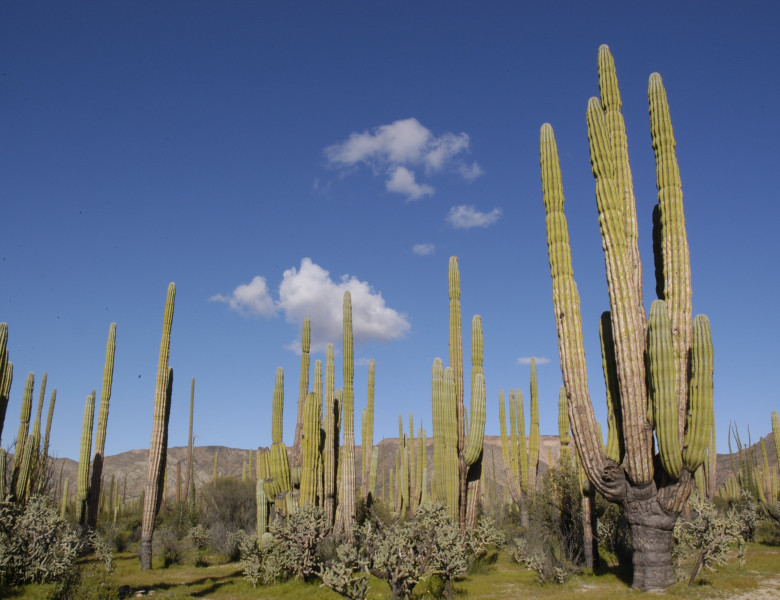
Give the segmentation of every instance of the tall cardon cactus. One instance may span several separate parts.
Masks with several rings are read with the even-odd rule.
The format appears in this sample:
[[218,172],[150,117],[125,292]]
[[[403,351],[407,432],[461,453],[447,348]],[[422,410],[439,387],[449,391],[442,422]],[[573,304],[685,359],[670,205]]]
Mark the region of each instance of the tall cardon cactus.
[[339,507],[340,521],[336,523],[336,530],[342,533],[351,538],[356,518],[355,489],[355,458],[354,435],[354,393],[353,388],[354,368],[352,314],[351,293],[345,290],[343,298],[343,398],[343,454],[339,467],[340,475],[338,496],[340,505]]
[[[460,279],[457,256],[452,256],[449,261],[448,278],[449,312],[449,371],[440,371],[436,361],[433,368],[434,471],[437,496],[448,504],[451,515],[459,522],[462,528],[476,526],[476,512],[482,463],[482,455],[485,419],[485,383],[482,368],[483,344],[481,318],[476,314],[472,321],[471,351],[472,359],[471,394],[471,411],[468,429],[464,398],[462,333],[461,328]],[[457,490],[457,494],[453,499],[452,492],[453,484]],[[439,439],[437,443],[437,428]]]
[[87,501],[89,497],[89,487],[90,457],[92,446],[92,441],[94,418],[95,396],[94,390],[87,396],[84,409],[78,469],[77,489],[79,512],[79,522],[82,526],[86,523],[87,511]]
[[169,365],[170,340],[175,298],[175,285],[172,281],[168,286],[163,321],[163,328],[160,346],[154,401],[153,423],[146,477],[140,542],[139,547],[139,557],[142,571],[150,569],[152,560],[152,540],[154,529],[154,522],[161,504],[166,466],[168,427],[170,414],[173,377],[173,372]]
[[111,323],[107,342],[102,385],[101,402],[98,415],[98,420],[92,465],[91,483],[89,492],[88,515],[87,523],[89,527],[95,528],[97,524],[98,506],[100,500],[102,472],[104,456],[105,442],[113,375],[116,335],[116,323]]
[[[658,198],[653,221],[657,295],[647,323],[642,296],[642,280],[637,241],[637,216],[614,60],[607,46],[599,48],[598,67],[601,98],[590,98],[586,114],[610,304],[608,343],[603,343],[605,365],[614,361],[615,382],[606,381],[611,394],[616,435],[622,439],[623,456],[618,463],[613,448],[604,452],[588,392],[581,324],[579,294],[574,280],[558,154],[551,125],[542,125],[540,140],[542,184],[546,215],[548,251],[553,284],[553,303],[563,378],[569,402],[569,414],[573,435],[586,477],[608,500],[622,504],[633,534],[633,586],[640,589],[668,588],[675,582],[671,558],[672,528],[690,493],[694,472],[701,466],[710,437],[712,390],[712,347],[708,319],[701,315],[692,320],[690,267],[680,180],[666,94],[659,74],[650,75],[648,90],[652,144],[655,153]],[[660,454],[655,462],[653,431]]]
[[2,439],[2,435],[9,398],[13,369],[12,364],[9,359],[7,346],[8,334],[8,330],[7,323],[0,323],[0,442]]

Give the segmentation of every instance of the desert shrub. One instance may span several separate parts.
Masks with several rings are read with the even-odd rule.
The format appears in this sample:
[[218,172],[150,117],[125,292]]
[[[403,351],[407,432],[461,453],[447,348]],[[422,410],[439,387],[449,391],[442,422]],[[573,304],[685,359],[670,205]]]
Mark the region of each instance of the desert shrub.
[[517,562],[536,572],[538,580],[542,583],[550,582],[563,583],[572,575],[580,571],[583,555],[583,538],[581,496],[577,474],[569,464],[549,470],[542,482],[542,489],[532,497],[529,507],[529,525],[522,542],[515,541],[512,554]]
[[702,568],[713,569],[714,565],[725,565],[728,549],[736,542],[739,547],[738,558],[742,560],[744,553],[743,523],[739,519],[737,510],[732,508],[725,514],[718,511],[713,504],[701,498],[694,492],[687,503],[693,515],[689,520],[678,519],[673,532],[673,548],[672,553],[679,580],[684,577],[684,564],[693,559],[693,567],[689,575],[689,585],[692,585]]
[[172,565],[182,563],[184,558],[184,552],[177,531],[171,527],[165,526],[160,528],[154,533],[153,542],[156,547],[155,553],[159,556],[163,568],[167,568]]
[[240,529],[246,531],[254,531],[256,527],[256,492],[254,482],[228,477],[221,477],[205,485],[201,491],[202,512],[200,518],[200,522],[213,531],[216,524],[220,523],[225,527],[224,532],[231,532]]
[[365,571],[368,562],[357,550],[354,545],[347,543],[336,546],[334,557],[321,567],[320,576],[324,585],[350,600],[364,600],[368,592],[368,577]]
[[0,584],[15,585],[30,583],[59,582],[64,583],[76,576],[76,563],[82,544],[79,534],[64,521],[46,497],[33,495],[24,508],[10,502],[0,502]]
[[506,539],[504,533],[498,529],[494,520],[486,515],[482,515],[478,520],[475,528],[466,530],[465,535],[466,547],[472,562],[482,557],[490,546],[494,546],[500,549],[505,543]]
[[216,522],[208,530],[211,538],[210,545],[213,551],[225,557],[230,562],[234,562],[238,560],[240,555],[236,535],[238,531],[244,532],[244,530],[236,529],[229,529],[229,526],[221,522]]
[[244,532],[238,532],[238,544],[240,552],[240,564],[245,578],[255,586],[259,583],[267,585],[285,580],[293,573],[293,567],[289,561],[289,556],[284,546],[269,533],[263,534],[259,543],[255,536],[250,536]]
[[284,561],[290,565],[297,578],[307,580],[319,571],[320,559],[316,549],[330,529],[323,508],[309,505],[299,508],[280,523],[272,525],[271,533],[278,542],[283,546],[285,556]]
[[595,535],[599,546],[616,557],[620,566],[629,569],[632,564],[632,548],[631,529],[621,506],[604,500],[600,494],[596,494],[596,503],[597,521]]

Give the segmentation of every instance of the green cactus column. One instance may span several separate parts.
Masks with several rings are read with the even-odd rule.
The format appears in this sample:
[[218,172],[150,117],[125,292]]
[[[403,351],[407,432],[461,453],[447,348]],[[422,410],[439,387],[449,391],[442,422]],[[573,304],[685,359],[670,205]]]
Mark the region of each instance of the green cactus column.
[[336,506],[336,467],[339,444],[337,429],[337,423],[338,419],[335,399],[334,350],[333,344],[328,344],[326,351],[325,384],[324,402],[325,406],[324,443],[322,455],[323,469],[323,483],[324,507],[327,521],[331,526],[334,522]]
[[322,409],[316,393],[308,393],[304,407],[304,416],[303,431],[301,439],[302,453],[301,479],[299,500],[300,506],[317,504],[317,476],[320,453],[320,438]]
[[99,411],[92,466],[92,473],[89,494],[87,525],[94,529],[97,524],[98,505],[101,493],[101,484],[107,423],[112,386],[116,337],[116,323],[111,323],[107,342],[102,385],[101,402]]
[[302,463],[301,446],[301,440],[304,416],[304,405],[307,397],[309,384],[310,353],[311,339],[311,327],[310,318],[306,317],[303,323],[301,341],[301,365],[299,385],[299,393],[297,407],[297,417],[294,441],[290,458],[292,467],[300,467]]
[[79,503],[79,522],[82,526],[86,523],[87,511],[87,502],[89,495],[89,485],[90,457],[92,446],[95,400],[95,392],[94,390],[86,397],[83,419],[81,439],[80,454],[78,466],[77,495]]
[[14,452],[14,461],[13,478],[14,482],[18,476],[18,471],[21,464],[21,457],[23,456],[25,444],[29,431],[30,422],[32,407],[32,400],[34,384],[34,375],[31,371],[27,377],[23,394],[20,416],[20,424],[17,434]]
[[270,450],[270,470],[272,483],[269,498],[273,501],[278,501],[278,497],[282,494],[292,490],[291,473],[287,450],[283,440],[283,417],[284,395],[284,377],[283,370],[280,366],[276,372],[272,410],[272,444]]
[[539,458],[540,437],[539,424],[538,394],[536,364],[535,358],[532,357],[530,361],[530,415],[528,460],[529,466],[528,485],[531,490],[535,490],[537,485],[537,477]]
[[[191,506],[194,505],[194,483],[193,460],[193,422],[194,404],[195,378],[193,377],[191,381],[191,392],[189,417],[188,450],[187,467],[185,476],[183,489]],[[193,493],[190,495],[191,481],[192,485]]]
[[370,471],[372,462],[373,442],[374,410],[375,368],[375,363],[374,359],[370,359],[368,373],[368,385],[367,406],[365,410],[365,416],[363,420],[362,433],[362,494],[364,501],[368,498],[370,490]]
[[341,477],[340,481],[339,500],[342,505],[341,510],[341,523],[337,523],[337,530],[351,538],[356,516],[355,493],[355,459],[354,436],[354,399],[353,384],[354,368],[351,293],[345,290],[343,302],[343,379],[344,383],[343,394],[343,460],[340,466]]
[[172,281],[168,286],[163,321],[163,326],[158,363],[154,401],[153,423],[146,477],[139,554],[141,569],[145,571],[151,569],[152,553],[152,541],[154,530],[154,522],[161,504],[166,467],[168,424],[170,415],[173,373],[169,365],[170,342],[175,296],[175,285]]
[[7,346],[8,334],[8,330],[7,323],[0,323],[0,442],[2,439],[2,435],[9,398],[12,376],[12,365],[9,359]]

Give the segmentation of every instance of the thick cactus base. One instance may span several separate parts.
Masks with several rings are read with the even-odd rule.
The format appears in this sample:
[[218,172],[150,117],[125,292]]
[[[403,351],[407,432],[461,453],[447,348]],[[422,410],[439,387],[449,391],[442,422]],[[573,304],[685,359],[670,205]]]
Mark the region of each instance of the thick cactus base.
[[152,541],[150,537],[149,539],[141,539],[139,546],[139,557],[142,571],[150,570],[152,566]]
[[665,511],[659,503],[655,486],[651,484],[646,486],[628,488],[628,498],[624,505],[626,517],[631,527],[633,550],[633,576],[632,587],[643,591],[664,590],[675,584],[675,579],[671,555],[672,533],[678,515]]

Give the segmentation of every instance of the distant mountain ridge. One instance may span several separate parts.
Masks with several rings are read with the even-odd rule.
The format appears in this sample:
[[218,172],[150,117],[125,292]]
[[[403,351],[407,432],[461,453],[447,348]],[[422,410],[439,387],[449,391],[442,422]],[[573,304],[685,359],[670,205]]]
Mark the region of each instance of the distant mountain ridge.
[[[148,449],[137,449],[105,457],[103,472],[105,486],[109,486],[112,475],[119,486],[119,493],[129,499],[139,496],[145,484],[148,455]],[[244,464],[248,461],[250,449],[240,449],[221,446],[194,446],[193,452],[195,488],[199,489],[213,479],[214,458],[217,454],[218,474],[224,477],[241,477]],[[497,480],[499,493],[503,490],[505,478],[499,436],[484,436],[483,472],[489,487]],[[177,464],[181,463],[182,481],[185,477],[187,461],[187,446],[169,448],[167,456],[167,479],[166,498],[175,498],[177,483]],[[390,470],[395,468],[395,455],[398,445],[398,438],[385,438],[378,443],[380,460],[377,479],[377,496],[382,494],[382,474],[384,465],[385,480],[389,480]],[[67,479],[71,490],[75,490],[79,463],[69,458],[52,458],[52,486]],[[560,453],[559,436],[541,436],[539,455],[539,469],[541,477],[548,471],[550,461],[553,466],[557,465]],[[731,461],[728,454],[718,454],[718,486],[732,473]],[[763,438],[770,464],[777,465],[777,459],[771,433]],[[360,487],[362,447],[355,446],[357,485]],[[429,471],[433,469],[433,437],[427,437],[427,460]],[[256,448],[252,452],[253,478],[256,472]]]

